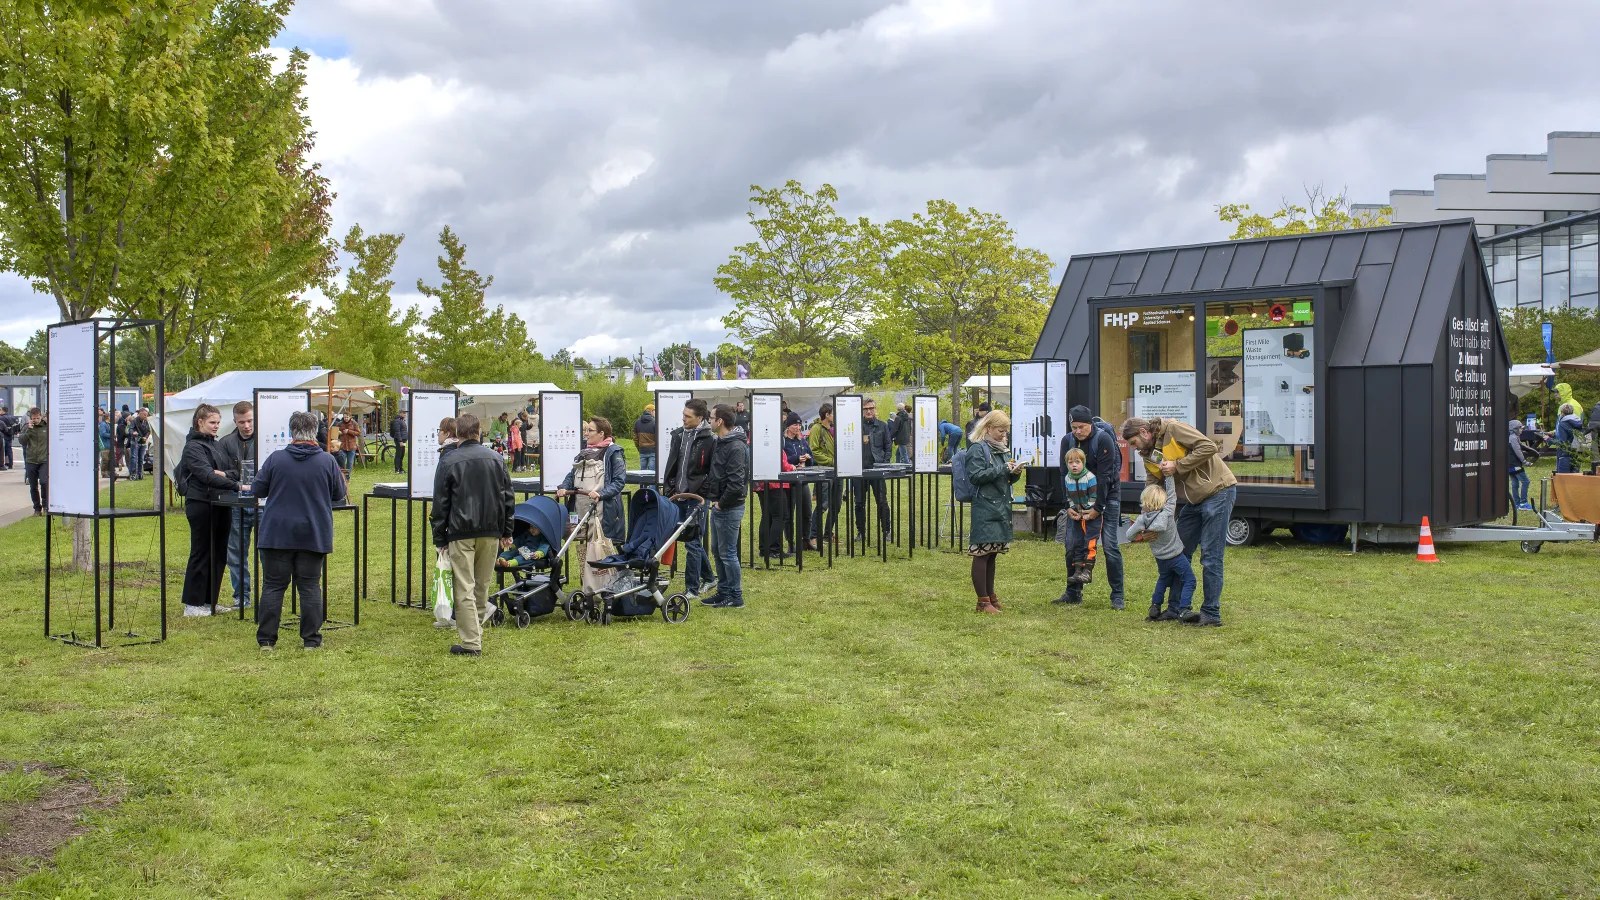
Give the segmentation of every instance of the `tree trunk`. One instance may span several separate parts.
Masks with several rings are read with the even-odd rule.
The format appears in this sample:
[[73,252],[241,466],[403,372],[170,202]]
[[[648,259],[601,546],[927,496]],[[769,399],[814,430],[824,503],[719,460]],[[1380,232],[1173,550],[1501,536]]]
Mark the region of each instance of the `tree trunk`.
[[72,567],[75,571],[86,572],[92,572],[93,566],[92,520],[84,518],[75,518],[72,524]]
[[959,426],[963,425],[960,413],[961,402],[959,368],[953,364],[951,370],[952,402],[952,423]]

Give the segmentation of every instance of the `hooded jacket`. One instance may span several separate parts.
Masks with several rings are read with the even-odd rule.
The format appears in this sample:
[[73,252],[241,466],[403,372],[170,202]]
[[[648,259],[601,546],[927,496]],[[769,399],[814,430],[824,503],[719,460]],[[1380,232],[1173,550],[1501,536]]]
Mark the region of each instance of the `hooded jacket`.
[[217,475],[215,471],[227,471],[226,462],[218,448],[216,438],[192,428],[187,436],[177,469],[177,486],[180,493],[188,500],[207,502],[221,499],[222,494],[239,490],[240,485],[236,479]]
[[256,455],[257,435],[253,432],[250,438],[243,438],[236,429],[216,441],[216,454],[225,464],[218,467],[236,481],[242,477],[242,463],[247,460],[254,460]]
[[834,467],[836,462],[836,437],[831,427],[825,425],[819,419],[811,428],[809,433],[808,442],[812,452],[814,464],[821,467]]
[[1520,436],[1523,426],[1521,422],[1513,420],[1509,424],[1509,442],[1511,453],[1509,458],[1510,470],[1514,472],[1523,469],[1528,465],[1523,451]]
[[637,418],[633,426],[633,433],[636,447],[641,450],[654,450],[657,445],[657,428],[655,416],[646,410]]
[[892,419],[893,427],[893,443],[897,445],[909,445],[912,441],[913,436],[912,421],[909,412],[898,410]]
[[750,473],[749,452],[744,429],[736,425],[721,437],[716,438],[710,469],[703,486],[707,502],[716,502],[724,510],[740,506],[744,503]]
[[347,486],[335,459],[314,445],[292,442],[283,451],[274,453],[262,464],[252,485],[252,492],[264,500],[257,529],[257,545],[262,549],[311,552],[330,554],[333,550],[333,505],[347,496]]
[[407,419],[397,415],[391,422],[389,429],[390,436],[399,443],[404,443],[408,441],[409,437],[409,428]]
[[446,454],[442,450],[434,479],[434,503],[430,517],[435,545],[442,548],[453,541],[481,538],[508,538],[512,536],[515,499],[504,459],[499,454],[474,439],[461,442]]
[[[668,496],[686,493],[705,496],[703,489],[711,469],[713,450],[717,439],[709,424],[703,421],[698,428],[691,430],[681,427],[671,431],[671,443],[666,471]],[[706,497],[707,502],[714,498]]]
[[1121,543],[1131,543],[1140,533],[1149,533],[1152,553],[1158,560],[1168,560],[1183,554],[1183,544],[1176,526],[1176,513],[1177,495],[1172,476],[1165,476],[1164,482],[1167,498],[1164,508],[1155,512],[1142,511],[1129,526],[1121,539]]
[[19,439],[23,449],[25,463],[32,464],[45,464],[48,460],[48,424],[43,418],[38,426],[31,425],[31,419],[24,419]]

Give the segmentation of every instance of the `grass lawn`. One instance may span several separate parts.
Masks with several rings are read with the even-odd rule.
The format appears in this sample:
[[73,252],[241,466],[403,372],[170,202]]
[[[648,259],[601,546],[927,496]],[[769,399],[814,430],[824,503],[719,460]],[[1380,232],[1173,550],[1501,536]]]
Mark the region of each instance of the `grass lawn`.
[[[491,629],[481,660],[453,659],[425,613],[389,606],[384,553],[358,628],[328,632],[324,652],[257,652],[251,626],[232,619],[173,619],[168,643],[95,653],[41,637],[43,521],[29,520],[0,532],[0,762],[38,761],[80,772],[121,803],[85,813],[89,832],[65,845],[52,863],[0,884],[0,895],[20,897],[1043,897],[1585,897],[1600,894],[1600,668],[1594,600],[1600,585],[1593,547],[1548,545],[1535,557],[1510,546],[1442,547],[1440,565],[1415,564],[1410,549],[1360,553],[1276,538],[1229,554],[1224,628],[1203,630],[1141,621],[1155,567],[1145,548],[1129,548],[1129,611],[1110,612],[1102,579],[1084,608],[1051,607],[1063,573],[1056,545],[1021,540],[999,566],[1002,617],[974,616],[965,557],[944,553],[745,575],[746,610],[696,610],[678,627],[651,619],[599,628],[545,617],[526,630]],[[0,777],[0,803],[38,797],[50,779],[18,772]],[[123,615],[135,619],[149,606],[150,577],[135,564]],[[348,605],[348,527],[341,518],[334,609]],[[118,532],[133,557],[150,546],[148,520]],[[180,515],[168,523],[176,570],[188,535]],[[81,604],[83,585],[62,579],[63,605]],[[388,533],[383,504],[372,533]]]

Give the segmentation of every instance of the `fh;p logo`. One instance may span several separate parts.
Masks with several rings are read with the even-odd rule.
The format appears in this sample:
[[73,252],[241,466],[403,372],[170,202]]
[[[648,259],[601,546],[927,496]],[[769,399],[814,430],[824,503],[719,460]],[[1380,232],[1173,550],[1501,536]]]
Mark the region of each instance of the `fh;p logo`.
[[1103,317],[1103,327],[1117,327],[1126,328],[1138,323],[1140,316],[1139,312],[1130,312],[1126,313],[1105,313]]

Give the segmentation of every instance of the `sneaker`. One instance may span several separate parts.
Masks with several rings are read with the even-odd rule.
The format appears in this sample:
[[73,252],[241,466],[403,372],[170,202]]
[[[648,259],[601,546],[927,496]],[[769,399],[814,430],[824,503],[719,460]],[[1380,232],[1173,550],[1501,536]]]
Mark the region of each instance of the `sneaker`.
[[453,620],[436,620],[433,623],[433,627],[440,630],[449,629],[454,629],[456,626]]
[[211,607],[207,606],[193,606],[185,605],[183,613],[183,617],[207,617],[212,615]]
[[1111,609],[1115,611],[1120,611],[1125,609],[1125,601],[1121,598],[1113,598],[1111,601]]
[[270,643],[259,643],[258,649],[265,652],[270,652],[275,650],[275,645]]
[[727,599],[714,604],[715,608],[727,608],[732,609],[743,608],[745,604],[742,599]]
[[718,595],[718,584],[715,580],[703,584],[697,596],[702,597]]
[[304,644],[302,649],[306,651],[319,651],[324,648],[322,646],[319,642],[318,644]]
[[219,604],[216,608],[217,613],[227,612],[234,612],[239,610],[239,603],[236,601],[230,604]]
[[1535,507],[1529,503],[1525,503],[1518,505],[1517,509],[1524,511],[1535,511]]
[[476,657],[481,656],[481,650],[469,649],[461,645],[457,644],[451,646],[449,653],[452,655]]
[[1203,627],[1221,627],[1222,625],[1220,618],[1199,614],[1192,620],[1186,616],[1183,620],[1184,624],[1193,625]]
[[1152,604],[1147,613],[1146,621],[1155,622],[1162,620],[1163,614],[1161,606]]
[[1169,608],[1162,612],[1158,617],[1158,621],[1180,621],[1181,615],[1176,611]]
[[1199,611],[1191,609],[1182,613],[1179,618],[1182,623],[1187,624],[1199,624],[1203,617]]
[[497,612],[497,607],[493,602],[487,603],[485,611],[479,615],[480,622],[480,626],[484,624]]

